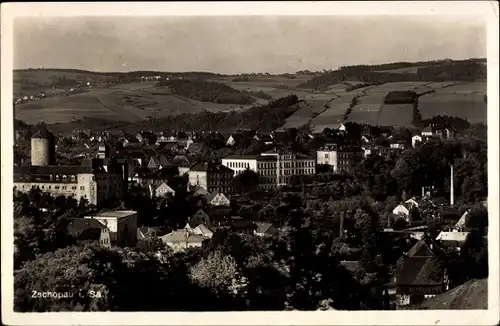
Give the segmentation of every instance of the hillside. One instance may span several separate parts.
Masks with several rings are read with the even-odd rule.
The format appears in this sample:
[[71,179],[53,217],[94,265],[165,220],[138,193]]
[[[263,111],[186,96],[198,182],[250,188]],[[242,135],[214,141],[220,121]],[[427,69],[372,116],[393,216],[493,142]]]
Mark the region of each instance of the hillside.
[[242,105],[251,104],[255,102],[254,98],[227,85],[223,83],[211,81],[193,79],[193,80],[186,79],[161,80],[156,86],[161,87],[168,87],[175,94],[192,99],[204,102],[218,103],[223,104],[240,104]]
[[[485,77],[486,67],[484,58],[458,61],[447,60],[411,63],[396,63],[380,65],[343,67],[338,70],[321,73],[272,75],[268,74],[251,74],[232,76],[199,72],[174,73],[147,71],[124,73],[102,73],[77,70],[61,70],[47,69],[14,71],[15,94],[37,95],[36,91],[43,90],[45,96],[26,100],[19,100],[15,107],[15,117],[29,123],[36,123],[42,120],[49,124],[59,123],[57,128],[63,130],[82,124],[86,118],[131,123],[186,114],[199,114],[236,111],[265,106],[268,102],[295,94],[302,101],[278,128],[298,128],[306,126],[315,131],[338,127],[341,123],[352,122],[409,127],[418,125],[418,119],[428,120],[440,115],[455,116],[473,123],[487,123],[486,86]],[[410,103],[391,103],[384,100],[390,92],[409,92],[416,93],[415,100]]]
[[[94,87],[81,93],[49,97],[15,105],[15,118],[31,123],[36,123],[43,119],[47,124],[58,123],[66,123],[87,117],[114,120],[120,120],[132,122],[152,118],[158,118],[185,113],[197,113],[206,111],[215,112],[237,109],[241,109],[242,105],[203,102],[187,98],[174,93],[167,87],[156,86],[154,82],[137,82],[103,87]],[[248,104],[246,108],[252,106]]]
[[421,304],[405,308],[411,310],[419,309],[432,310],[443,310],[456,309],[460,310],[479,309],[488,309],[488,279],[481,279],[479,280],[471,280],[464,284],[454,288],[442,294],[427,300]]

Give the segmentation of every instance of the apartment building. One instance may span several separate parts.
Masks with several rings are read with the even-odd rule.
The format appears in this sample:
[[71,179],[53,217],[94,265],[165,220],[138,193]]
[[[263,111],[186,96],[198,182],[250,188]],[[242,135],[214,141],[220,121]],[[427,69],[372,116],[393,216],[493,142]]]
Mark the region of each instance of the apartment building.
[[334,144],[326,144],[317,151],[317,159],[316,164],[322,164],[332,166],[334,172],[350,172],[363,160],[364,152],[361,147],[357,146],[345,146]]
[[218,164],[205,162],[197,164],[191,167],[188,173],[188,181],[190,186],[204,188],[209,193],[216,191],[226,194],[231,194],[233,189],[233,183],[234,171],[226,166]]
[[306,156],[286,151],[272,151],[253,156],[233,156],[227,157],[222,160],[222,164],[234,170],[236,176],[247,169],[254,171],[259,175],[259,183],[262,188],[273,188],[285,185],[289,183],[291,177],[295,175],[308,175],[315,174],[316,163],[313,157]]

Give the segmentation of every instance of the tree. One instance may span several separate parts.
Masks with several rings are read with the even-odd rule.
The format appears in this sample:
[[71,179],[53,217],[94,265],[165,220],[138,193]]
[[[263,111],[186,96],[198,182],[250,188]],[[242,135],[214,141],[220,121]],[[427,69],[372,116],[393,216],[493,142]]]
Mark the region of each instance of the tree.
[[255,190],[259,183],[259,176],[253,170],[247,169],[235,177],[233,182],[234,186],[235,189],[240,193],[245,194]]
[[190,270],[190,276],[193,281],[194,282],[203,288],[207,288],[214,292],[217,296],[225,296],[230,295],[236,297],[244,296],[247,284],[246,278],[241,275],[241,271],[234,258],[228,255],[224,255],[219,251],[214,251],[216,252],[210,253],[208,257],[203,259]]

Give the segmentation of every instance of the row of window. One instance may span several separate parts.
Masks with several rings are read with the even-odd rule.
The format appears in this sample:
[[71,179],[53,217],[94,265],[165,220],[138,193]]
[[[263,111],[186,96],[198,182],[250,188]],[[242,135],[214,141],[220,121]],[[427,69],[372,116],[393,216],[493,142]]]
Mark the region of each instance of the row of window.
[[[38,188],[42,190],[53,190],[51,189],[58,190],[67,190],[68,188],[68,186],[63,186],[55,185],[53,189],[52,186],[53,185],[48,185],[46,189],[45,186],[46,185],[33,185],[32,184],[31,189],[35,189]],[[77,188],[77,186],[71,186],[71,190],[76,190]],[[84,190],[85,187],[81,185],[80,190]],[[22,185],[21,188],[24,189],[25,189],[25,185]],[[27,188],[29,188],[28,186]]]
[[249,168],[250,166],[250,164],[245,162],[228,162],[228,167],[231,168]]
[[[74,175],[69,176],[63,175],[61,177],[58,175],[56,175],[55,178],[56,181],[60,181],[61,180],[65,182],[69,179],[73,182],[77,181],[76,180],[76,176]],[[50,181],[52,181],[54,180],[54,176],[52,175],[49,176]]]

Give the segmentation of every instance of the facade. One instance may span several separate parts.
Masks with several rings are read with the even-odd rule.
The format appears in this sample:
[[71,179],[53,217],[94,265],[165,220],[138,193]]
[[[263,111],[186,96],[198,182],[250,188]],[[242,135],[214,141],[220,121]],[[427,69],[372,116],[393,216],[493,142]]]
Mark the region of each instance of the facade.
[[[439,250],[437,246],[434,248],[433,240],[428,243],[424,240],[419,240],[407,253],[398,260],[398,268],[396,274],[396,302],[397,306],[403,306],[413,304],[417,304],[421,302],[425,299],[433,297],[442,293],[448,289],[448,279],[446,270],[435,265],[433,258],[436,255],[434,251]],[[430,269],[439,270],[439,273],[429,273]]]
[[394,208],[392,212],[395,215],[403,218],[408,221],[409,219],[410,211],[409,205],[401,204],[400,204]]
[[[107,242],[111,245],[115,243],[119,246],[125,246],[132,247],[136,245],[137,241],[137,212],[121,210],[119,211],[113,211],[103,212],[90,216],[85,216],[86,219],[93,219],[105,226],[109,233],[110,241]],[[108,243],[101,243],[106,245]]]
[[96,205],[105,200],[122,198],[127,188],[128,163],[115,159],[87,159],[80,165],[55,165],[55,157],[54,136],[44,127],[32,135],[32,164],[28,166],[14,166],[14,189],[25,193],[37,188],[55,197],[61,195],[70,196],[78,200],[85,199],[91,204]]
[[208,204],[212,205],[213,206],[230,206],[230,200],[222,193],[215,191],[210,194],[206,196],[206,197]]
[[205,189],[210,193],[216,191],[228,194],[232,193],[233,187],[233,181],[234,171],[226,166],[213,163],[200,163],[192,166],[188,172],[188,184],[195,187],[199,186]]
[[363,159],[364,153],[362,148],[358,146],[340,146],[336,144],[327,144],[321,148],[317,152],[317,157],[316,164],[322,164],[332,166],[334,172],[351,172],[355,166],[357,166]]
[[155,189],[155,195],[158,197],[162,197],[167,195],[170,194],[173,196],[175,196],[175,190],[172,189],[167,183],[163,182]]
[[222,160],[222,164],[230,168],[235,170],[235,175],[241,173],[247,169],[254,171],[259,175],[259,185],[264,188],[270,189],[287,184],[292,176],[297,175],[311,175],[316,173],[316,163],[313,157],[304,156],[299,154],[284,152],[265,152],[260,155],[250,156],[231,156]]

